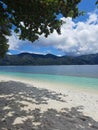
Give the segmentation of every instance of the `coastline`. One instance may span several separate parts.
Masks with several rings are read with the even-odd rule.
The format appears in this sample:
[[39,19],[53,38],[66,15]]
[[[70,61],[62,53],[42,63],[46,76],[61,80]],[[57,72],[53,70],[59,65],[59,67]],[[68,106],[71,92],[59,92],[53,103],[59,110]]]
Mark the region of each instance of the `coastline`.
[[[47,82],[43,82],[35,80],[28,80],[20,78],[11,77],[5,76],[1,76],[0,74],[0,99],[1,103],[0,107],[2,108],[1,111],[4,115],[1,116],[1,122],[6,120],[8,121],[6,122],[11,122],[7,120],[9,119],[14,116],[14,120],[10,123],[12,128],[13,127],[16,130],[14,127],[17,126],[24,124],[24,122],[28,120],[32,120],[32,122],[36,128],[38,130],[39,126],[42,126],[39,124],[43,122],[39,121],[35,121],[34,123],[32,116],[32,113],[27,115],[21,115],[23,111],[27,113],[29,113],[29,111],[34,111],[34,110],[38,111],[34,113],[38,114],[39,109],[40,111],[40,113],[44,113],[48,111],[48,113],[50,109],[52,113],[54,109],[55,110],[54,113],[59,115],[64,120],[66,119],[62,116],[61,116],[62,112],[64,114],[66,110],[68,114],[69,111],[71,115],[77,117],[76,123],[80,118],[87,121],[89,120],[89,127],[91,127],[94,121],[98,123],[98,94],[90,91],[90,92],[79,89],[77,90],[71,88],[71,86],[65,85],[55,84]],[[12,110],[13,106],[13,103],[15,105],[19,105],[20,103],[20,107],[17,108],[20,110],[16,110],[17,107],[13,109],[15,113],[20,113],[20,115],[14,115]],[[11,105],[5,103],[7,99],[9,101],[12,103]],[[3,110],[7,110],[7,114],[4,114]],[[0,127],[2,128],[1,130],[6,127],[3,123],[4,126]],[[49,115],[47,115],[47,118],[50,119]],[[60,123],[62,124],[62,129],[64,126],[64,124]],[[73,111],[73,108],[78,111]],[[77,112],[79,117],[78,116],[72,114],[77,114]],[[57,120],[59,118],[55,117],[56,119],[54,120]],[[91,121],[92,119],[93,121],[92,123]],[[94,126],[98,128],[98,126]],[[54,122],[56,123],[55,125],[58,123]],[[27,126],[25,125],[24,125],[25,127]],[[29,130],[31,128],[27,129]],[[32,93],[33,95],[30,94]],[[68,112],[67,110],[68,108]]]

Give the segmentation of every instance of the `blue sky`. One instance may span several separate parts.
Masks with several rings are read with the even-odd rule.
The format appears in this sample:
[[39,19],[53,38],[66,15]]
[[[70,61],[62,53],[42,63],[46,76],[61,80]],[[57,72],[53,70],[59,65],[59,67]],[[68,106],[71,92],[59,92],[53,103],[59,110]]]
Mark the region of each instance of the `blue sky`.
[[8,54],[9,53],[14,54],[25,52],[35,53],[40,54],[44,54],[51,53],[57,55],[82,55],[87,54],[98,53],[98,40],[97,36],[98,32],[98,10],[95,5],[96,0],[82,0],[82,1],[79,5],[79,9],[85,11],[85,15],[83,16],[77,17],[77,18],[73,20],[70,18],[61,18],[67,23],[61,26],[61,35],[59,35],[55,32],[49,36],[48,36],[47,40],[43,35],[39,38],[39,40],[32,43],[26,40],[26,41],[19,40],[18,38],[12,30],[12,35],[13,36],[9,37],[9,41],[8,44],[10,45]]

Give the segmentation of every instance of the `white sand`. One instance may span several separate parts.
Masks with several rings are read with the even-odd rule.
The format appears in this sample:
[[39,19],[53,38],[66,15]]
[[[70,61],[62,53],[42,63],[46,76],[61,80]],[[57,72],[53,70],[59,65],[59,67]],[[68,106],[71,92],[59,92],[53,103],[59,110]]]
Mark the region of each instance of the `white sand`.
[[[35,80],[31,81],[23,79],[1,76],[0,77],[0,82],[4,84],[3,85],[1,84],[0,88],[1,94],[0,92],[1,105],[0,107],[2,108],[1,111],[3,114],[1,117],[1,121],[6,121],[11,123],[7,123],[9,124],[16,130],[15,128],[16,126],[14,125],[22,124],[26,121],[31,120],[32,123],[28,125],[34,125],[34,129],[35,129],[39,130],[39,126],[41,126],[40,130],[42,127],[42,121],[39,121],[40,120],[36,119],[38,121],[34,121],[38,116],[34,116],[34,112],[33,114],[30,114],[31,111],[35,111],[36,109],[35,115],[38,114],[38,113],[40,109],[40,113],[44,113],[50,109],[52,110],[53,109],[57,111],[59,113],[54,112],[53,114],[56,113],[56,116],[52,123],[57,122],[58,117],[63,120],[65,120],[65,116],[61,117],[60,113],[71,111],[69,112],[73,114],[72,115],[71,121],[73,118],[73,122],[77,117],[78,118],[76,121],[79,124],[78,121],[78,119],[83,121],[85,120],[86,116],[88,116],[90,118],[86,125],[83,124],[83,126],[81,122],[79,126],[77,125],[75,125],[72,130],[82,130],[82,127],[86,129],[83,130],[88,130],[89,127],[92,126],[92,130],[95,128],[96,129],[98,128],[95,124],[95,126],[92,125],[92,122],[97,121],[98,121],[98,93],[93,91],[82,90],[78,89],[76,90],[70,86],[62,84],[63,85],[59,84],[46,82],[37,81]],[[59,126],[62,130],[65,124],[60,123],[58,127],[55,125],[56,126],[51,126],[51,130],[59,130],[58,128]],[[19,86],[20,82],[26,84],[26,86],[23,90],[24,91],[19,90],[19,87],[18,85],[17,87],[17,82]],[[8,90],[9,92],[2,92],[2,86],[4,86],[5,91],[7,86],[9,87]],[[5,103],[7,105],[4,105],[4,102],[6,99],[12,103],[11,105]],[[6,119],[9,119],[9,117],[14,117],[13,121],[11,122],[8,120]],[[6,127],[3,123],[2,129],[0,130],[6,130]],[[27,113],[29,114],[23,115],[22,113],[23,111]],[[30,126],[26,125],[29,127],[26,129],[31,130],[30,127]],[[5,110],[7,110],[6,114],[2,111]],[[95,120],[91,122],[90,122],[91,119]],[[4,83],[6,83],[6,87],[5,88]],[[17,107],[17,105],[20,105],[20,107]],[[22,89],[21,86],[20,84],[20,89]],[[48,120],[50,117],[51,116],[48,116]],[[11,89],[11,86],[13,86],[13,88]],[[19,111],[21,116],[19,116]],[[83,114],[81,114],[77,113],[79,112]],[[25,88],[28,88],[27,91]],[[33,94],[33,90],[34,88],[34,93]],[[33,88],[32,90],[31,92],[31,88]],[[43,130],[46,128],[44,128],[42,129]],[[16,83],[16,84],[14,83],[15,81]],[[36,86],[37,89],[35,89]],[[14,88],[14,91],[11,91],[13,90]],[[31,95],[32,93],[33,97]],[[25,125],[24,125],[25,127],[27,126]],[[6,126],[9,127],[11,127],[10,126]],[[21,130],[23,128],[19,129]],[[66,129],[65,129],[63,130],[68,130]],[[14,101],[14,106],[13,104]],[[15,107],[16,104],[16,109]],[[48,130],[48,128],[46,129],[47,130]],[[29,89],[30,87],[30,91]],[[3,104],[3,108],[2,106]],[[13,106],[13,110],[12,108]],[[74,111],[73,109],[74,107]],[[60,126],[61,124],[61,128]]]

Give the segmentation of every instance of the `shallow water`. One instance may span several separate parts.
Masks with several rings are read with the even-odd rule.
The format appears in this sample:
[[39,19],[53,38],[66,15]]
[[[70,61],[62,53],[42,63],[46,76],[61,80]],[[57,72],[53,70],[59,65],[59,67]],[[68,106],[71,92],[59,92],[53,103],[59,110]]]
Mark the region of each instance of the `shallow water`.
[[87,77],[98,78],[98,65],[62,65],[58,66],[0,66],[0,72],[17,72],[36,74],[43,74],[58,75],[73,76],[83,77]]
[[84,88],[89,89],[93,89],[98,91],[98,67],[97,65],[95,66],[9,66],[5,67],[5,66],[0,67],[0,75],[4,75],[21,78],[32,80],[39,80],[44,82],[45,81],[53,83],[70,84],[68,85]]

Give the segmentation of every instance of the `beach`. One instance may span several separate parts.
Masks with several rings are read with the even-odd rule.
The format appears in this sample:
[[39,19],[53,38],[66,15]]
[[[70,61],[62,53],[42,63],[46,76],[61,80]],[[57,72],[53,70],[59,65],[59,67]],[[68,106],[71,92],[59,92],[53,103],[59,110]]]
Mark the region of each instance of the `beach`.
[[67,85],[62,85],[54,83],[44,82],[33,80],[29,80],[7,76],[1,76],[0,74],[0,130],[97,130],[98,128],[98,93],[93,91],[89,91],[85,90],[72,88],[72,87]]

